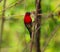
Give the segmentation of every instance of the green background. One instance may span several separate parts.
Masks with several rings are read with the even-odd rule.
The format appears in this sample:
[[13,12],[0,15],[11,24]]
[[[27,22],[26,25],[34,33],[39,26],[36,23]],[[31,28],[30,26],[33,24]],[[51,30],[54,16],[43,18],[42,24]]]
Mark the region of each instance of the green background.
[[[6,20],[4,23],[4,27],[3,31],[2,42],[1,47],[2,45],[1,52],[29,52],[30,46],[29,47],[30,38],[28,30],[25,28],[23,20],[24,18],[24,14],[27,12],[31,12],[36,10],[35,4],[35,0],[24,0],[24,1],[15,6],[10,8],[5,11],[5,18],[8,19],[12,19],[10,20]],[[42,21],[43,25],[41,25],[41,49],[43,49],[45,42],[50,36],[52,31],[54,30],[54,27],[55,29],[57,25],[60,24],[60,16],[54,16],[55,20],[55,23],[50,17],[52,16],[49,16],[49,18],[46,18],[49,13],[52,12],[53,14],[57,14],[60,9],[60,6],[57,6],[60,4],[60,0],[42,0],[41,4],[42,8],[42,14],[46,15],[42,17]],[[49,43],[45,51],[46,52],[60,52],[60,27],[57,32],[56,30],[56,33],[53,35],[55,35]],[[6,3],[6,7],[11,7],[9,6],[16,4],[14,3],[18,2],[18,0],[7,0]],[[0,3],[0,19],[1,17],[2,11],[1,13],[3,6],[4,0]],[[0,20],[0,27],[1,25],[1,18]],[[36,49],[33,49],[33,52],[36,52],[34,50]],[[34,18],[33,16],[32,18]],[[1,30],[1,26],[0,28]]]

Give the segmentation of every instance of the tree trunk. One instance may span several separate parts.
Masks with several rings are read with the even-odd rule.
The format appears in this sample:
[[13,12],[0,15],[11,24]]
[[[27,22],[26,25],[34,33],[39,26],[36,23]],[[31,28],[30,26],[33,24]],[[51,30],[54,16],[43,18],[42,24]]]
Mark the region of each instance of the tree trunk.
[[[41,12],[41,0],[36,0],[36,18],[35,18],[35,22],[36,22],[36,30],[35,31],[37,30],[37,32],[36,32],[36,52],[41,52],[41,49],[40,49],[40,37],[41,37],[41,15],[37,15],[43,13]],[[40,27],[40,28],[39,27]],[[39,28],[39,29],[38,29]]]

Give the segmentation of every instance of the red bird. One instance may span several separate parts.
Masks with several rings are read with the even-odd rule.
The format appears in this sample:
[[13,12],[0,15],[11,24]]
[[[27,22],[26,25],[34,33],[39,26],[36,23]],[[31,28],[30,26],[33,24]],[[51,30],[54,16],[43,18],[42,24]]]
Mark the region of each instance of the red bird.
[[32,14],[30,12],[26,12],[25,16],[24,17],[24,23],[30,34],[30,38],[32,35],[32,20],[30,15]]

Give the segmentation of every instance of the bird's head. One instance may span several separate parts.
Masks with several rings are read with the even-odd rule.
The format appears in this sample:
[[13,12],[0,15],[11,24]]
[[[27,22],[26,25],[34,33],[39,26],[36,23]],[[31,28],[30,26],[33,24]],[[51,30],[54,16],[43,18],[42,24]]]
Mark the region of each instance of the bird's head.
[[25,24],[26,23],[28,23],[32,22],[31,15],[30,17],[31,13],[30,12],[26,12],[24,19]]
[[32,14],[30,12],[25,12],[27,13],[24,15],[29,16]]

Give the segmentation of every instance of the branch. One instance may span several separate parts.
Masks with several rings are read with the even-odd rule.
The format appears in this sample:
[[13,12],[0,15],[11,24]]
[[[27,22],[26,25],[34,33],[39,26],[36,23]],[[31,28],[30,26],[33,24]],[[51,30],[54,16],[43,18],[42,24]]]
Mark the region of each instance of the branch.
[[4,11],[5,10],[6,12],[7,9],[11,9],[10,8],[15,6],[21,3],[23,3],[21,2],[25,0],[18,0],[15,4],[11,5],[10,6],[6,8],[1,11],[0,12]]
[[0,38],[0,49],[1,47],[2,40],[3,32],[4,22],[5,10],[6,4],[6,0],[4,0],[3,9],[2,14],[2,18],[1,27]]
[[32,23],[32,34],[31,43],[30,48],[30,52],[32,52],[32,50],[34,42],[34,37],[35,33],[34,35],[35,30],[34,26],[35,28],[35,23]]
[[[45,46],[42,50],[42,52],[44,52],[46,48],[51,40],[55,35],[54,35],[60,26],[59,24],[56,28],[55,26],[55,28],[51,34],[51,36],[47,39],[49,40],[46,40]],[[40,28],[42,27],[38,27],[35,32],[36,33],[39,29]]]
[[55,34],[58,29],[59,29],[60,25],[60,24],[58,25],[56,26],[58,27],[54,27],[56,28],[52,31],[51,35],[46,42],[44,48],[43,47],[42,52],[44,52],[46,49],[49,43],[52,39],[55,35],[56,36]]

